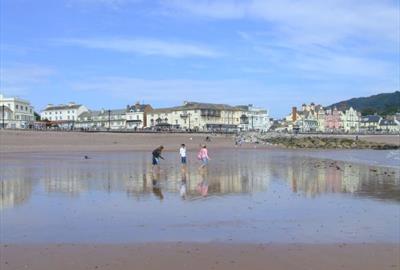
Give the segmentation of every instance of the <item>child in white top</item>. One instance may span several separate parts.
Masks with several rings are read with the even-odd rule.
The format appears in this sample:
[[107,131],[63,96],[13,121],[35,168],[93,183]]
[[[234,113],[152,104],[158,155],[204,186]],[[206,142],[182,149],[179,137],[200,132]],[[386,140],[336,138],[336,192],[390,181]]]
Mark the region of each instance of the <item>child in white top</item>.
[[182,144],[179,153],[180,151],[181,162],[182,164],[186,164],[187,163],[186,154],[186,148],[185,144]]

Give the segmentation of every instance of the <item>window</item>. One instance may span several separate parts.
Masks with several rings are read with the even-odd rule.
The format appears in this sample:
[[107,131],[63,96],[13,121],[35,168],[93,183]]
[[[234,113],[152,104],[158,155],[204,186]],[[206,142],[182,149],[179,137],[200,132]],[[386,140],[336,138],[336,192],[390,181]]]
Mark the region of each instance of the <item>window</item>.
[[56,114],[58,114],[57,110],[55,113]]
[[16,104],[15,107],[17,110],[19,108],[18,104]]
[[139,115],[137,115],[137,120],[139,120]]

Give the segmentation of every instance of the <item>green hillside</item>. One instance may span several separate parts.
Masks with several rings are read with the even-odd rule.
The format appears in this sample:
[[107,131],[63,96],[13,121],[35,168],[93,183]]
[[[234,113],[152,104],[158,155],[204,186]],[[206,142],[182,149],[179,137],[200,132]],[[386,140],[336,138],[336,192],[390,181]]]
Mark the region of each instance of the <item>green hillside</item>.
[[372,114],[376,113],[383,116],[390,114],[393,114],[400,111],[400,91],[396,91],[392,93],[385,93],[374,95],[367,97],[354,98],[336,103],[329,106],[327,108],[336,107],[340,110],[345,110],[351,107],[359,111],[364,115]]

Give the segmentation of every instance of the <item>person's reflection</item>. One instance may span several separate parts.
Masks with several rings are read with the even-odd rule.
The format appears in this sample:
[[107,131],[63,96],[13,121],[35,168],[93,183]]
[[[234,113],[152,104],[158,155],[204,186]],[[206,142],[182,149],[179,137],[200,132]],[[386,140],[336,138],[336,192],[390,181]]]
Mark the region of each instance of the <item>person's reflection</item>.
[[292,175],[292,191],[293,193],[297,193],[297,179],[295,175]]
[[160,185],[160,180],[159,182],[160,177],[160,173],[158,172],[154,172],[154,170],[153,169],[152,178],[152,182],[153,188],[152,190],[154,194],[155,195],[161,200],[163,200],[163,196]]
[[208,187],[207,172],[207,168],[203,168],[199,170],[202,181],[197,185],[197,191],[198,191],[200,195],[204,197],[208,195]]
[[186,199],[187,191],[187,176],[185,172],[183,171],[181,175],[180,193],[181,198],[185,200]]

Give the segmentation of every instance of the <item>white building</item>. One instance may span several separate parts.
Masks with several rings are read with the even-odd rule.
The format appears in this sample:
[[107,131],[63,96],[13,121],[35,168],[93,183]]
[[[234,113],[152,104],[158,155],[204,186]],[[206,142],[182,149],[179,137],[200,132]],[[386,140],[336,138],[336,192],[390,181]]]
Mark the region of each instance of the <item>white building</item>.
[[74,127],[75,121],[77,121],[79,115],[89,110],[85,106],[78,104],[73,103],[75,102],[71,102],[65,105],[63,104],[57,105],[49,104],[40,114],[42,120],[47,120],[52,122],[62,128],[70,128]]
[[34,122],[34,110],[33,106],[31,106],[29,101],[15,97],[7,98],[0,94],[0,127],[8,128],[12,128],[23,129],[32,127]]
[[377,115],[369,115],[361,117],[360,122],[360,131],[365,132],[374,132],[379,131],[379,123],[381,122],[382,118],[381,116]]
[[272,124],[269,117],[268,112],[266,109],[259,108],[255,107],[251,104],[247,106],[239,106],[241,107],[245,110],[241,116],[240,119],[240,124],[239,126],[241,130],[245,131],[249,131],[249,130],[265,132],[269,130]]
[[357,132],[359,132],[361,116],[362,115],[351,107],[342,113],[341,114],[341,118],[343,130],[348,133]]
[[386,133],[400,134],[400,122],[396,120],[381,119],[379,123],[379,131]]

